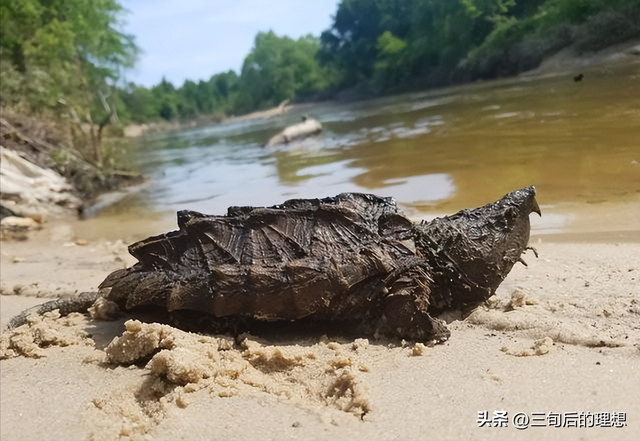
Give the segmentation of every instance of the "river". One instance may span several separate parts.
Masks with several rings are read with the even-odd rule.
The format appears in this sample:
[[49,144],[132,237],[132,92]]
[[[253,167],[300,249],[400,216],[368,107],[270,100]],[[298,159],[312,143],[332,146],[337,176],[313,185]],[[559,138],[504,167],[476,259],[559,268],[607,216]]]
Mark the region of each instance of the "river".
[[[175,228],[175,210],[189,209],[211,214],[223,214],[230,205],[273,205],[290,198],[326,197],[343,192],[367,192],[394,197],[410,218],[430,218],[494,201],[509,191],[535,184],[543,214],[542,218],[532,217],[533,235],[540,237],[586,237],[590,240],[640,240],[640,60],[580,69],[584,79],[574,82],[575,72],[524,76],[350,103],[328,103],[298,105],[284,115],[268,119],[224,123],[202,128],[146,136],[137,141],[130,158],[150,180],[148,187],[101,212],[96,218],[86,221],[79,233],[85,236],[125,237],[131,241]],[[265,142],[283,127],[299,121],[305,113],[323,122],[322,135],[278,148],[264,149]]]

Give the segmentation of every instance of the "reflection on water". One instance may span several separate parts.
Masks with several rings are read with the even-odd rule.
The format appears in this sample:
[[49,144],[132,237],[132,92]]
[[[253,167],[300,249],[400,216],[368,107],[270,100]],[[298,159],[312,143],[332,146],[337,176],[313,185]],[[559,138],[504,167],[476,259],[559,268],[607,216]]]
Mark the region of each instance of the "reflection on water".
[[[524,77],[346,104],[327,103],[300,106],[287,114],[266,120],[236,122],[141,139],[135,158],[153,182],[144,192],[109,212],[129,212],[132,206],[173,216],[176,210],[189,209],[210,213],[224,213],[229,205],[273,205],[289,198],[323,197],[343,192],[370,192],[393,197],[412,216],[425,218],[487,203],[514,189],[535,184],[546,216],[534,222],[534,229],[554,231],[573,225],[577,211],[599,204],[632,203],[640,199],[640,62],[585,69],[583,82],[573,82],[573,72],[542,77]],[[283,126],[297,122],[306,113],[322,121],[324,129],[320,136],[278,148],[266,149],[261,146]],[[610,229],[640,229],[639,214],[629,219],[610,219]]]

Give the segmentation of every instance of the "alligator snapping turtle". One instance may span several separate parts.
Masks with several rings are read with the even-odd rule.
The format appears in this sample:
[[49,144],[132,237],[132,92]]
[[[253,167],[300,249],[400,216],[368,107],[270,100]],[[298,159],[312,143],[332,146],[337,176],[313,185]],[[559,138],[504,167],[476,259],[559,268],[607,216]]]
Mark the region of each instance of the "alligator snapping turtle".
[[[190,211],[178,211],[179,230],[148,238],[129,246],[129,252],[140,261],[131,267],[113,272],[100,285],[102,294],[126,310],[154,306],[177,315],[179,327],[198,329],[204,316],[220,331],[230,331],[250,322],[329,322],[332,326],[342,323],[368,334],[378,333],[414,340],[446,340],[450,334],[443,321],[434,317],[447,310],[469,311],[491,296],[505,277],[527,248],[530,230],[529,213],[540,211],[535,198],[535,188],[531,186],[510,193],[494,203],[428,222],[412,223],[397,208],[394,200],[368,194],[346,193],[323,199],[294,199],[272,207],[231,207],[225,216],[212,216]],[[84,300],[87,305],[98,294],[86,294]]]

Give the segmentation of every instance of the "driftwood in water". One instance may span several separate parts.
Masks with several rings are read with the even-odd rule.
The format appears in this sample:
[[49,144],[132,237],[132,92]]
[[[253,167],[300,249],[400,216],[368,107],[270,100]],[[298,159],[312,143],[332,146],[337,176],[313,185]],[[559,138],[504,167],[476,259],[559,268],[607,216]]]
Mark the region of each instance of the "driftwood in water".
[[311,118],[303,117],[303,122],[286,127],[283,131],[270,138],[264,147],[270,147],[282,144],[286,144],[295,140],[299,140],[320,133],[322,130],[322,125],[318,120]]

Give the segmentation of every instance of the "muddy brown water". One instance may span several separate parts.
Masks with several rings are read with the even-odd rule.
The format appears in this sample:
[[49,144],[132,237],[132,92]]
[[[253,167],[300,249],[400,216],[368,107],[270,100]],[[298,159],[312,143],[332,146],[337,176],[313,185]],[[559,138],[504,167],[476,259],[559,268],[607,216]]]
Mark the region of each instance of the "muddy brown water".
[[[513,78],[352,103],[326,103],[298,106],[284,115],[269,119],[235,122],[178,132],[145,136],[133,146],[131,160],[151,178],[149,186],[83,222],[76,234],[89,238],[97,236],[133,240],[175,229],[175,210],[189,209],[211,214],[223,214],[230,205],[273,205],[290,198],[324,197],[350,191],[367,192],[394,197],[403,210],[413,218],[429,218],[494,201],[509,191],[528,185],[536,185],[543,218],[532,218],[533,235],[561,240],[640,241],[640,59],[581,69],[582,81],[573,81],[577,71]],[[265,149],[262,145],[282,127],[297,122],[304,113],[321,120],[324,130],[320,136],[277,148]]]

